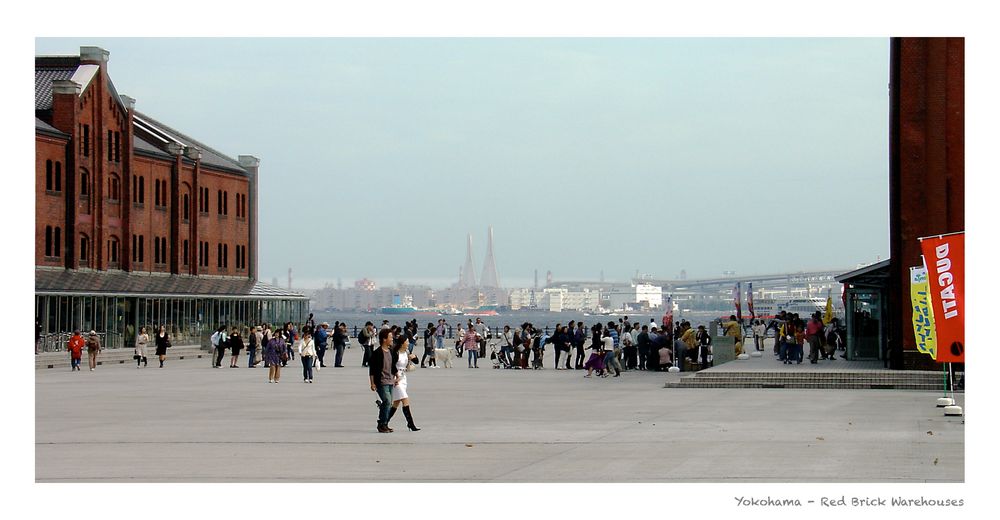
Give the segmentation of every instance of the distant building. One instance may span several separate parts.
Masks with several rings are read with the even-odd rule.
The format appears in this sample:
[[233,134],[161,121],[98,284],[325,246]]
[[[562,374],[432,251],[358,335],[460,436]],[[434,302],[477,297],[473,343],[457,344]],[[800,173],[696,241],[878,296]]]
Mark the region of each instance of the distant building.
[[656,286],[649,284],[634,284],[628,286],[620,287],[616,287],[608,293],[608,304],[610,308],[615,310],[641,307],[654,309],[659,308],[663,305],[663,291],[661,286]]
[[102,333],[109,348],[132,346],[139,327],[167,326],[175,344],[201,343],[206,333],[221,324],[237,326],[269,321],[303,320],[309,303],[303,295],[257,282],[257,194],[258,158],[245,154],[233,159],[135,109],[135,99],[118,94],[107,72],[109,52],[96,47],[82,47],[79,56],[38,56],[35,62],[36,163],[35,224],[35,305],[46,347],[64,348],[64,336],[75,328]]

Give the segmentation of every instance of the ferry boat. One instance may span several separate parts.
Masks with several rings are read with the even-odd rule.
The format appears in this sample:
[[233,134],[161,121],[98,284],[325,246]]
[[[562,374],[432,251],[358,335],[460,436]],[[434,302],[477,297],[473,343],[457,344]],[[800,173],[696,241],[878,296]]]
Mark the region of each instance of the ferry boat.
[[414,307],[408,306],[396,305],[392,305],[394,306],[383,307],[379,309],[379,314],[402,315],[410,314],[414,314],[418,311]]
[[[766,298],[754,299],[753,303],[755,314],[754,318],[772,318],[784,311],[788,313],[797,314],[802,318],[807,318],[818,311],[822,314],[825,314],[827,298],[817,297],[810,297],[808,298],[794,298],[780,299]],[[843,309],[836,304],[839,302],[833,301],[833,311],[835,316],[843,316]]]

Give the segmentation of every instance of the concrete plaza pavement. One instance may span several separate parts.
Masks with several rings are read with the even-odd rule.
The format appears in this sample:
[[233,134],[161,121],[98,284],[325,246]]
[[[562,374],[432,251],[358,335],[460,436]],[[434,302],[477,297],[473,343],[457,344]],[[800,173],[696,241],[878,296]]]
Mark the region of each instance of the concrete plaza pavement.
[[690,389],[663,388],[667,373],[629,372],[619,378],[584,378],[581,371],[520,371],[491,369],[489,360],[481,360],[479,369],[467,369],[465,360],[456,360],[454,369],[419,369],[408,374],[413,413],[420,432],[407,431],[401,412],[393,420],[394,434],[375,433],[376,409],[357,347],[345,355],[346,368],[327,368],[315,373],[314,384],[304,384],[298,357],[282,370],[281,384],[268,384],[266,369],[245,367],[213,369],[207,359],[168,360],[165,369],[112,365],[79,372],[52,369],[36,371],[36,482],[372,482],[376,481],[461,482],[964,482],[964,418],[946,417],[934,404],[939,392],[891,390]]

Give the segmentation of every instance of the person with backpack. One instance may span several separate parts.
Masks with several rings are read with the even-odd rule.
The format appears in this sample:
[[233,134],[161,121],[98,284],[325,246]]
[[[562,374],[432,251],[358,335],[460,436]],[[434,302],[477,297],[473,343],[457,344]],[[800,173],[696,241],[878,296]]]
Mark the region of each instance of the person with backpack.
[[226,333],[226,326],[221,326],[211,335],[210,340],[211,344],[215,353],[215,359],[213,365],[214,368],[221,368],[221,362],[224,356],[227,338]]

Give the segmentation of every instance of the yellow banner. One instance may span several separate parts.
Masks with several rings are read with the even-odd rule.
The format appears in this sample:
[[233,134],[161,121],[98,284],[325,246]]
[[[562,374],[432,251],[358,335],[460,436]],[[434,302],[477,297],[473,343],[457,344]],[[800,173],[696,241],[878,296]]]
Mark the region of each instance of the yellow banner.
[[910,267],[911,278],[911,302],[913,310],[912,317],[917,350],[936,359],[936,337],[933,313],[929,297],[927,272],[924,267]]

